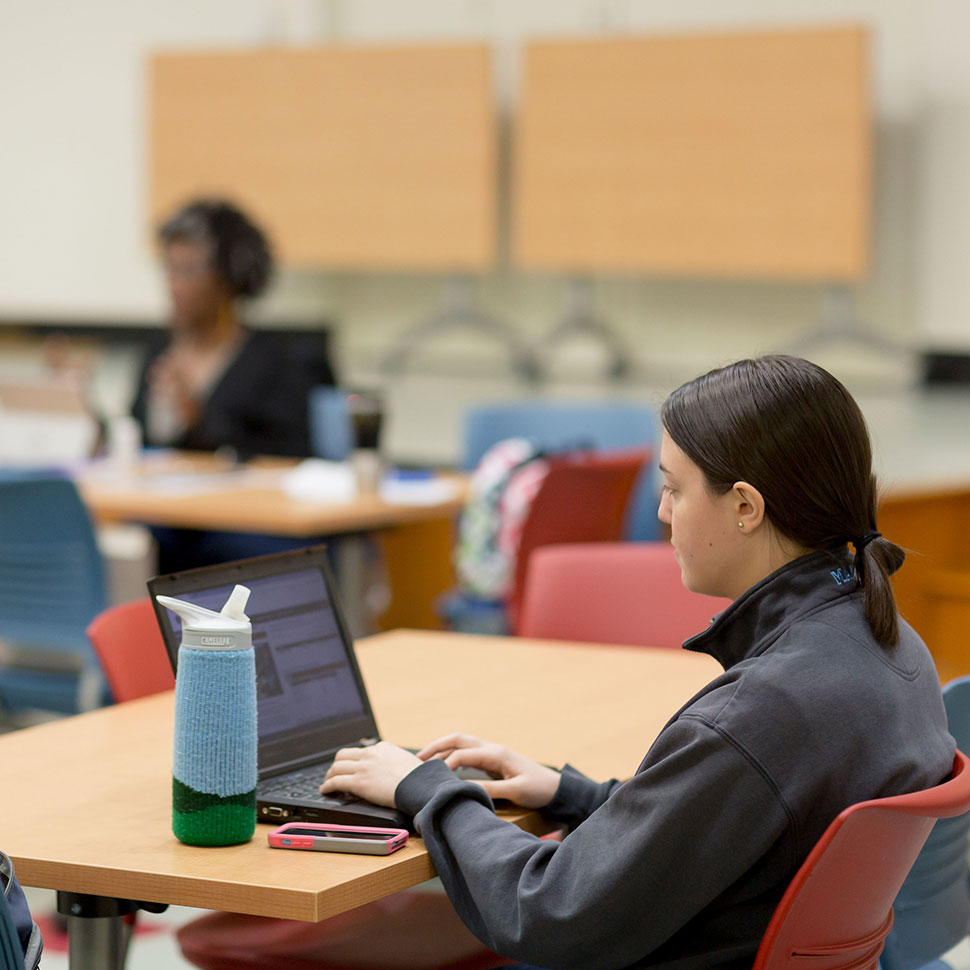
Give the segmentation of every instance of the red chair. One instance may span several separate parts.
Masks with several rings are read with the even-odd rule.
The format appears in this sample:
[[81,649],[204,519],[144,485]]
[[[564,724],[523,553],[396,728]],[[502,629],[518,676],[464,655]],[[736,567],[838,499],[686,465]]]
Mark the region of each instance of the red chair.
[[98,656],[115,700],[121,702],[172,689],[175,681],[162,636],[149,597],[111,607],[101,612],[87,627],[87,636]]
[[958,817],[970,810],[970,758],[957,750],[951,780],[924,791],[862,802],[845,809],[830,825],[801,866],[775,910],[756,957],[753,970],[874,970],[893,921],[892,903],[937,819]]
[[198,918],[176,931],[183,958],[204,970],[488,970],[508,962],[487,949],[464,927],[444,893],[411,891],[400,892],[318,923],[310,923],[215,912]]
[[681,572],[672,546],[666,542],[554,544],[532,552],[516,633],[528,637],[651,646],[679,647],[685,639],[706,629],[712,617],[730,604],[730,599],[705,596],[686,590],[681,580]]
[[517,554],[512,588],[506,607],[511,630],[516,628],[533,550],[552,544],[598,542],[620,540],[623,536],[631,492],[644,465],[651,457],[648,449],[637,449],[609,452],[580,452],[551,459],[549,471],[537,493],[523,525]]

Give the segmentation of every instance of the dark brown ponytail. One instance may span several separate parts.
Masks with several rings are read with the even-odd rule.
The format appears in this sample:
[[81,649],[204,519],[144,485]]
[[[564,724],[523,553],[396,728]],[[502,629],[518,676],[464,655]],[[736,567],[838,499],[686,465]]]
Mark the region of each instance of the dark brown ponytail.
[[895,646],[898,642],[898,621],[893,590],[889,578],[903,563],[905,554],[901,548],[882,537],[880,533],[872,531],[870,541],[864,541],[866,534],[853,540],[856,552],[855,565],[857,576],[863,592],[864,611],[875,639],[885,646]]
[[863,597],[864,612],[875,639],[884,646],[895,646],[899,636],[895,600],[889,577],[903,563],[904,551],[876,532],[877,491],[872,469],[871,445],[864,417],[847,389],[827,371],[806,360],[781,354],[739,361],[684,384],[670,395],[660,411],[664,428],[676,444],[704,473],[709,491],[718,495],[729,491],[737,481],[748,481],[764,495],[766,517],[782,535],[815,552],[852,543],[856,551],[856,570]]

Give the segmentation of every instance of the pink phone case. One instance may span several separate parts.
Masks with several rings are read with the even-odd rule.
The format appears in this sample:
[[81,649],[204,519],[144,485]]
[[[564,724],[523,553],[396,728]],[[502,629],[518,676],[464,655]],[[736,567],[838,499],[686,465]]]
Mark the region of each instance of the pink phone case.
[[[275,848],[346,852],[383,855],[389,854],[404,846],[408,839],[408,832],[403,829],[318,823],[289,822],[271,831],[267,836],[269,845]],[[355,833],[378,836],[384,838],[362,839],[354,838]]]

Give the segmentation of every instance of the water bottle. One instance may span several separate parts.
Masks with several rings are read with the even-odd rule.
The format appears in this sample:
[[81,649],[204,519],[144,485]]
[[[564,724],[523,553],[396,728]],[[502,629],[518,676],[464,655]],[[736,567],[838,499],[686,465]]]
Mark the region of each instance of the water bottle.
[[220,613],[160,594],[156,600],[179,615],[182,621],[182,637],[178,655],[175,702],[172,831],[181,842],[194,845],[232,845],[250,840],[256,825],[257,721],[255,664],[250,621],[244,611],[251,590],[237,584]]

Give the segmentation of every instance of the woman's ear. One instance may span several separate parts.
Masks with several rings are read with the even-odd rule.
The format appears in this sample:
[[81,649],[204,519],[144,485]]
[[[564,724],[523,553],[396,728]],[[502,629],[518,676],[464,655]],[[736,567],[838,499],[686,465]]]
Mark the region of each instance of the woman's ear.
[[733,509],[737,519],[740,531],[752,535],[765,521],[765,503],[761,492],[749,483],[744,481],[734,483],[732,494]]

